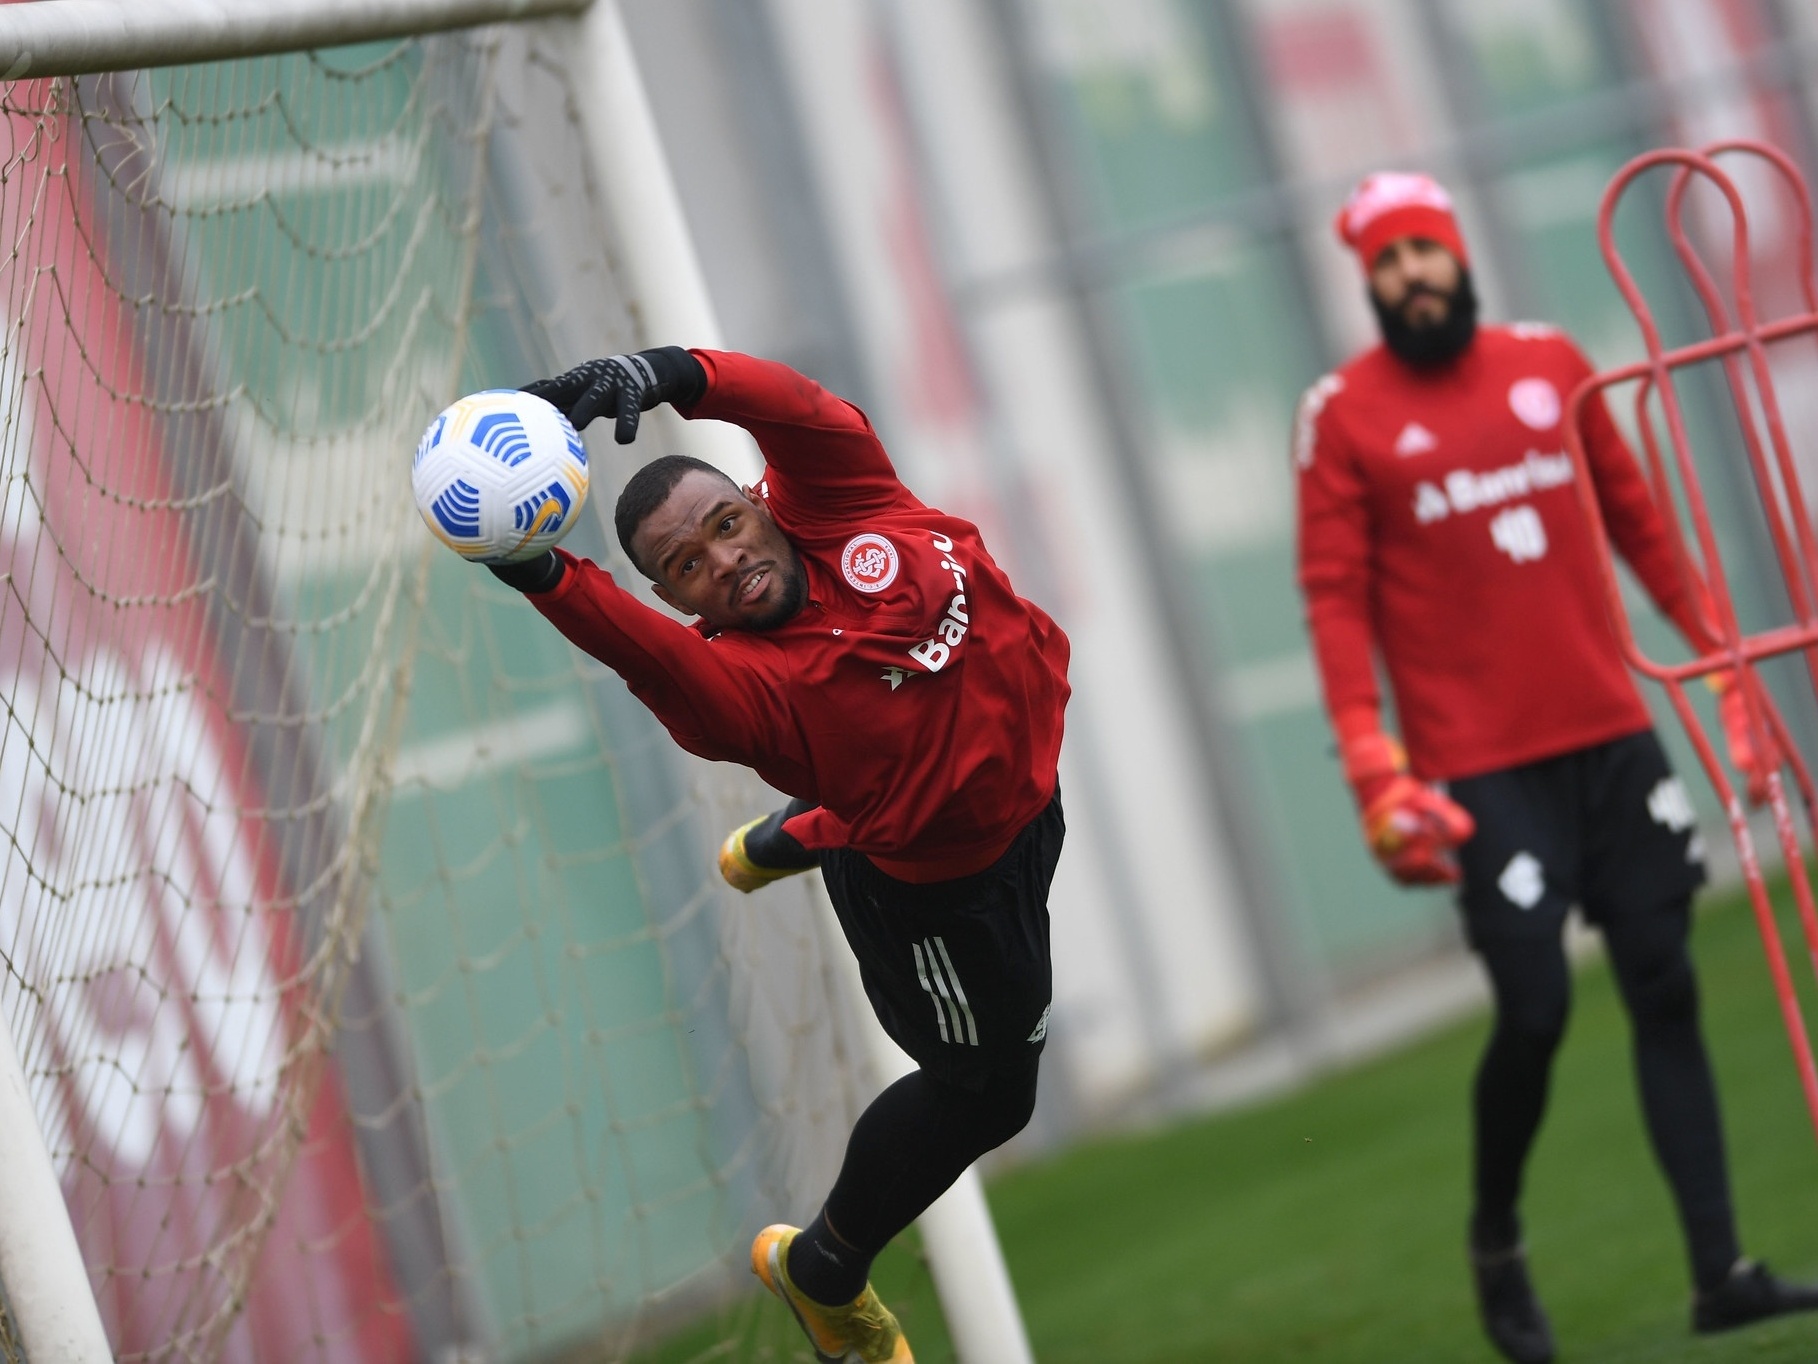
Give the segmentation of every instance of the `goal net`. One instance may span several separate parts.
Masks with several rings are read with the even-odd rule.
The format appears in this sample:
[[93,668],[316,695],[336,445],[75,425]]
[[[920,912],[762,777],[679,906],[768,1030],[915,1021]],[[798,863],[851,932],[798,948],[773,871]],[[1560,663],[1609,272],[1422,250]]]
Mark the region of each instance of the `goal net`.
[[[754,781],[682,756],[610,673],[572,650],[514,594],[433,544],[410,502],[408,456],[428,419],[461,392],[515,383],[639,343],[632,299],[582,146],[570,21],[550,20],[331,50],[0,85],[0,996],[113,1349],[130,1360],[784,1359],[798,1357],[787,1315],[752,1299],[743,1254],[765,1220],[808,1217],[831,1179],[868,1076],[834,1021],[853,1007],[802,878],[745,900],[719,884],[711,853],[723,831],[767,807]],[[621,451],[595,430],[596,508],[568,544],[611,564],[610,492],[656,442]]]

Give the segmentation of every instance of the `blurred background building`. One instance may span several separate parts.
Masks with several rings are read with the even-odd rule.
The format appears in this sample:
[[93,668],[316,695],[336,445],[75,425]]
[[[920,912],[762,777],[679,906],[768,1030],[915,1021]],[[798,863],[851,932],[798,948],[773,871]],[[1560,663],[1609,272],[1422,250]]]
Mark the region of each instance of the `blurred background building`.
[[[1596,248],[1595,214],[1609,176],[1642,149],[1738,136],[1769,139],[1811,168],[1818,137],[1818,10],[1794,0],[626,0],[624,8],[729,345],[787,360],[865,406],[918,494],[977,521],[1023,591],[1054,611],[1076,643],[1064,782],[1071,836],[1054,902],[1058,1000],[1037,1143],[1089,1125],[1240,1095],[1390,1042],[1472,1002],[1479,988],[1445,895],[1397,890],[1368,861],[1330,745],[1294,585],[1289,432],[1297,395],[1374,335],[1361,278],[1329,226],[1345,191],[1367,170],[1403,166],[1437,173],[1459,198],[1488,319],[1541,318],[1567,327],[1601,366],[1636,358],[1641,343]],[[1770,614],[1779,599],[1727,462],[1722,405],[1714,387],[1694,412],[1728,541],[1742,556],[1751,610]],[[1694,325],[1691,298],[1673,285],[1659,231],[1638,211],[1623,238],[1671,333]],[[1747,181],[1766,293],[1790,290],[1793,217],[1766,181]],[[1818,426],[1818,381],[1789,362],[1781,389],[1800,430]]]
[[[1017,1152],[1261,1093],[1405,1039],[1482,998],[1446,895],[1394,889],[1365,855],[1325,726],[1294,581],[1290,436],[1298,395],[1374,335],[1362,279],[1330,222],[1357,177],[1385,166],[1434,171],[1457,195],[1488,317],[1560,322],[1606,367],[1641,353],[1595,241],[1599,199],[1613,172],[1644,148],[1760,137],[1818,172],[1818,12],[1808,0],[619,0],[572,19],[54,81],[17,55],[0,114],[0,581],[0,1003],[117,1354],[155,1358],[550,1358],[587,1338],[633,1349],[686,1322],[720,1355],[751,1352],[746,1245],[755,1226],[808,1215],[881,1068],[853,1026],[858,995],[805,877],[743,898],[714,873],[717,841],[771,798],[730,767],[687,759],[609,671],[566,644],[511,592],[428,541],[403,491],[402,455],[450,398],[658,340],[667,283],[733,347],[786,360],[866,407],[919,495],[976,521],[1020,588],[1056,614],[1075,643],[1063,786],[1071,833],[1053,899],[1057,996],[1038,1116]],[[1785,613],[1718,374],[1678,384],[1747,626]],[[1625,200],[1617,233],[1671,343],[1705,331],[1661,232],[1662,183]],[[1770,316],[1796,295],[1800,214],[1770,178],[1746,173],[1759,297]],[[597,508],[662,443],[728,431],[653,413],[634,449],[592,428]],[[1818,355],[1775,358],[1797,455],[1818,467]],[[633,76],[647,86],[713,307],[696,291]],[[1661,717],[1720,851],[1728,841],[1674,721]],[[1799,735],[1818,752],[1810,686],[1775,677]],[[567,543],[629,574],[599,516]],[[1726,225],[1709,192],[1687,214],[1707,245]],[[48,23],[66,6],[18,5],[14,24]]]

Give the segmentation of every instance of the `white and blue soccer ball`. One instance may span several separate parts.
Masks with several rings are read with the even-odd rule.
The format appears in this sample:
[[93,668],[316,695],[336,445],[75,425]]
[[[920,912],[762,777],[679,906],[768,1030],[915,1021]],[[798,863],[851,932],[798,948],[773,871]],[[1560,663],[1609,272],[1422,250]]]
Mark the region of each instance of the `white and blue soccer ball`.
[[432,533],[463,557],[480,563],[511,563],[532,559],[554,545],[574,524],[585,502],[589,480],[587,453],[579,435],[563,413],[544,399],[514,389],[480,391],[457,400],[429,423],[413,458],[412,481],[417,507]]

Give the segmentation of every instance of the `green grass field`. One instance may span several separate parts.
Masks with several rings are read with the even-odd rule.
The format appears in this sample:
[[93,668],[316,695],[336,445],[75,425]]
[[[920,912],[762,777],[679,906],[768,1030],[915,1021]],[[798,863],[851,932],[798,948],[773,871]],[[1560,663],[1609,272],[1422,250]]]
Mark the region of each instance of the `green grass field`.
[[[1039,1358],[1046,1363],[1168,1360],[1323,1361],[1493,1360],[1478,1334],[1462,1256],[1467,1161],[1466,1086],[1486,1028],[1477,1018],[1398,1054],[1276,1103],[1136,1139],[1094,1145],[994,1182],[990,1196]],[[1689,1336],[1682,1249],[1668,1198],[1642,1131],[1629,1062],[1627,1029],[1607,970],[1598,962],[1579,973],[1572,1026],[1556,1074],[1553,1103],[1530,1174],[1526,1207],[1533,1268],[1567,1359],[1606,1361],[1818,1360],[1818,1320],[1773,1323],[1714,1342]],[[1745,1246],[1780,1267],[1818,1274],[1818,1151],[1799,1094],[1752,919],[1740,901],[1725,901],[1700,917],[1696,937],[1708,1031],[1716,1057]]]
[[[1466,1089],[1487,1022],[1480,1017],[1279,1101],[1138,1136],[1095,1143],[991,1181],[990,1200],[1041,1364],[1146,1364],[1164,1361],[1294,1361],[1299,1364],[1497,1360],[1478,1331],[1463,1256],[1467,1166]],[[1644,1138],[1629,1062],[1626,1024],[1605,967],[1595,962],[1578,973],[1572,1025],[1556,1073],[1553,1104],[1530,1172],[1526,1210],[1533,1271],[1561,1343],[1561,1361],[1789,1364],[1818,1360],[1818,1316],[1773,1322],[1716,1340],[1691,1336],[1682,1248],[1664,1185]],[[1783,1271],[1818,1278],[1818,1149],[1801,1100],[1752,918],[1740,900],[1725,899],[1700,916],[1695,945],[1726,1120],[1744,1246]],[[919,1364],[952,1361],[926,1270],[910,1246],[897,1246],[878,1264],[876,1283],[908,1327]],[[739,1340],[732,1353],[683,1351],[666,1358],[808,1359],[780,1308],[757,1298],[729,1325]]]

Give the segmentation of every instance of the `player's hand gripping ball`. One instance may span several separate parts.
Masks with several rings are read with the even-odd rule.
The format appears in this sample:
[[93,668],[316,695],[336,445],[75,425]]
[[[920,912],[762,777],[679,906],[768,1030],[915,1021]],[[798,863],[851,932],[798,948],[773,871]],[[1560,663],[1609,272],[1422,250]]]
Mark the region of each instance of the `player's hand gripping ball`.
[[586,449],[568,417],[543,398],[515,389],[482,391],[457,400],[433,420],[419,442],[413,459],[412,482],[417,507],[431,532],[462,557],[480,563],[507,564],[536,558],[557,543],[576,521],[587,496],[589,477]]

